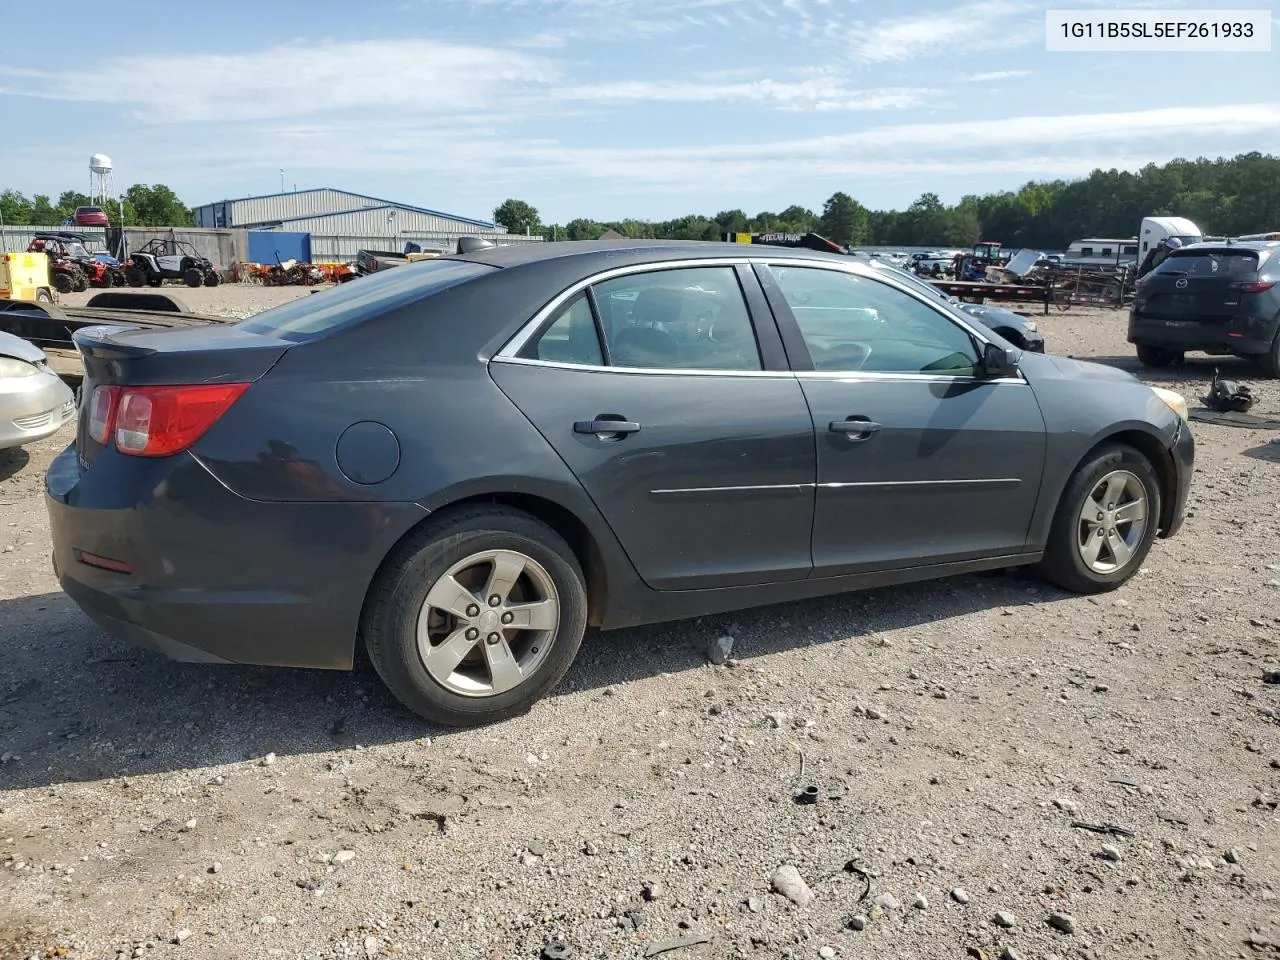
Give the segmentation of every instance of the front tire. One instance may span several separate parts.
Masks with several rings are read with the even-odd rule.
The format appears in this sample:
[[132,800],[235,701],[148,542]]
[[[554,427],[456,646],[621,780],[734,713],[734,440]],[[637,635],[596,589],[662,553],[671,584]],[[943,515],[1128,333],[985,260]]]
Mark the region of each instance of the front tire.
[[526,513],[503,507],[489,506],[461,510],[426,526],[400,547],[372,586],[362,618],[362,631],[370,658],[386,686],[406,707],[429,721],[450,726],[470,726],[500,721],[527,711],[559,682],[573,662],[581,643],[587,620],[586,586],[579,562],[566,542],[554,530]]
[[125,281],[130,287],[137,288],[144,286],[147,282],[147,274],[140,268],[136,266],[130,266],[125,269],[124,274]]
[[188,287],[193,288],[199,287],[203,284],[204,277],[201,271],[197,268],[193,267],[189,267],[184,271],[183,276],[185,282]]
[[54,288],[61,294],[68,294],[74,291],[75,285],[75,281],[68,273],[62,272],[52,274],[51,281]]
[[1161,512],[1161,496],[1159,478],[1147,457],[1130,446],[1113,442],[1100,447],[1072,475],[1059,502],[1040,569],[1046,579],[1065,590],[1083,595],[1115,590],[1133,576],[1142,565],[1154,541]]

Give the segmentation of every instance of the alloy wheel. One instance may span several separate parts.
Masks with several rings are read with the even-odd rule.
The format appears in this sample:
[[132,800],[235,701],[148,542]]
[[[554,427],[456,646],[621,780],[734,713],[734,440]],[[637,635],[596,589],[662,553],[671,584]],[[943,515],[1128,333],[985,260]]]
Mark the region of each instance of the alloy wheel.
[[1139,477],[1127,470],[1115,470],[1101,477],[1086,498],[1079,514],[1077,543],[1081,558],[1089,569],[1097,574],[1108,575],[1124,568],[1130,563],[1143,539],[1148,521],[1148,501],[1146,491]]
[[433,679],[452,693],[469,697],[491,697],[512,690],[533,674],[549,653],[560,623],[560,601],[554,582],[545,568],[531,557],[513,550],[490,550],[473,554],[454,564],[430,587],[417,619],[417,647],[423,665]]

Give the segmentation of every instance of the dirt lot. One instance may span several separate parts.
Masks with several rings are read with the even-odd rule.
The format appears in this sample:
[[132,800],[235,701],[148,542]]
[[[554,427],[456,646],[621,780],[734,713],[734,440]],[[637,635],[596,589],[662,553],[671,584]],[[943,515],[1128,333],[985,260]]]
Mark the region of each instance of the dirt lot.
[[[557,937],[579,958],[645,957],[670,941],[708,938],[662,957],[1140,958],[1280,955],[1280,686],[1263,683],[1263,672],[1280,669],[1280,450],[1269,432],[1193,424],[1200,451],[1189,518],[1180,537],[1157,544],[1143,572],[1123,591],[1096,599],[1071,598],[1022,575],[953,579],[590,638],[561,690],[523,719],[464,733],[424,727],[395,704],[366,665],[350,674],[171,664],[107,639],[60,594],[49,565],[41,471],[68,434],[0,458],[0,632],[9,644],[0,675],[0,957],[535,957]],[[1074,310],[1042,319],[1051,350],[1135,369],[1120,313]],[[224,288],[183,292],[193,309],[240,313],[298,292]],[[813,903],[801,907],[770,889],[774,871],[791,863],[812,887]],[[1196,398],[1213,372],[1207,359],[1155,379]],[[1222,367],[1262,389],[1258,412],[1280,412],[1280,389],[1241,363]],[[728,632],[737,660],[711,667],[707,643]],[[799,805],[792,796],[808,783],[819,786],[819,803]],[[1112,836],[1078,823],[1124,828]]]

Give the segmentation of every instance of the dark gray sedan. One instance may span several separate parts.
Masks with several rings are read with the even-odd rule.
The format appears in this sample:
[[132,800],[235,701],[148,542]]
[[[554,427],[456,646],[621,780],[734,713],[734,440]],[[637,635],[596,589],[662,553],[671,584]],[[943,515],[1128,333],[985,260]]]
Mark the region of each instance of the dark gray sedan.
[[359,636],[388,687],[412,710],[442,724],[469,724],[511,717],[545,695],[569,668],[587,626],[615,628],[960,573],[1031,564],[1064,590],[1089,593],[1115,589],[1137,572],[1154,540],[1180,528],[1194,452],[1183,399],[1108,367],[1019,351],[950,305],[849,257],[727,244],[621,241],[496,247],[415,263],[289,303],[233,325],[168,331],[94,328],[74,335],[87,367],[76,442],[53,462],[46,480],[56,568],[65,591],[107,630],[178,659],[349,669]]

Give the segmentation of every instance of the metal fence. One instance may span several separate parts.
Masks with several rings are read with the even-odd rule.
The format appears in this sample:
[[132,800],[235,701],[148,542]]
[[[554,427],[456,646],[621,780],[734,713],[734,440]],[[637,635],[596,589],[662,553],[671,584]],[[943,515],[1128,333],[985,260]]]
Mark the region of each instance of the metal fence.
[[[424,251],[454,252],[460,236],[478,236],[501,245],[542,242],[543,237],[480,231],[472,233],[455,232],[441,233],[406,232],[395,236],[361,236],[311,235],[311,258],[313,262],[352,262],[360,249],[402,252],[407,242],[417,243]],[[130,250],[137,250],[153,237],[189,242],[218,268],[227,269],[234,263],[249,261],[248,232],[238,228],[220,229],[145,227],[127,227],[125,233]],[[0,251],[24,251],[38,232],[72,232],[84,235],[90,242],[91,249],[106,249],[106,231],[99,227],[6,225],[0,229]]]
[[542,237],[508,234],[478,232],[474,234],[452,233],[435,234],[407,233],[396,236],[389,235],[360,237],[311,235],[311,255],[313,263],[354,261],[358,251],[362,249],[395,252],[402,252],[407,242],[417,243],[424,251],[438,250],[450,253],[455,250],[460,236],[478,236],[501,245],[542,242]]
[[0,252],[23,252],[38,233],[69,232],[85,235],[94,249],[105,249],[105,229],[100,227],[80,227],[68,225],[45,226],[37,225],[22,225],[18,226],[6,225],[0,228]]

